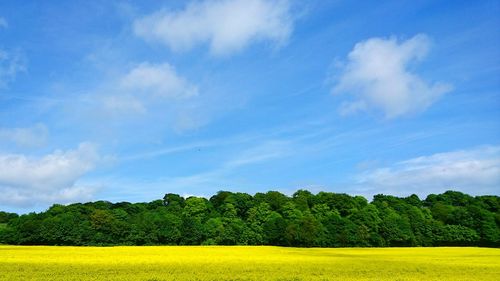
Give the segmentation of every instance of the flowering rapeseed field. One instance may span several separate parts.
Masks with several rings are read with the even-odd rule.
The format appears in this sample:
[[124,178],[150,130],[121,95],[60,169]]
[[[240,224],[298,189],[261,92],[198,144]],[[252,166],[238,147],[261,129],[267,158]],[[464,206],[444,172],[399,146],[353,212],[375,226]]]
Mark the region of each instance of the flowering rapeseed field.
[[38,246],[0,246],[0,280],[455,280],[499,280],[500,272],[500,249],[476,248],[302,248],[228,246],[179,246],[123,247],[70,247]]

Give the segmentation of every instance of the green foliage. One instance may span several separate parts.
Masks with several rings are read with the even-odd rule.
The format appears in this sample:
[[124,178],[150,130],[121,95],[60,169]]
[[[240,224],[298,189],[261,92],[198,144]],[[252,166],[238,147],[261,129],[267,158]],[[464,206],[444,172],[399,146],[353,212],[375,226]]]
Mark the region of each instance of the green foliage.
[[18,217],[18,215],[14,213],[11,213],[0,211],[0,224],[8,223],[9,221]]
[[185,198],[173,193],[166,194],[163,199],[145,203],[112,202],[102,201],[66,205],[55,204],[43,213],[32,213],[19,216],[12,213],[0,212],[0,244],[47,245],[273,245],[308,247],[371,247],[394,246],[500,246],[500,198],[496,196],[482,196],[474,197],[450,190],[442,194],[431,194],[424,201],[415,195],[403,198],[387,195],[376,195],[371,203],[361,196],[323,192],[313,194],[306,190],[299,190],[290,197],[276,191],[252,195],[225,191],[220,191],[208,200],[200,197]]

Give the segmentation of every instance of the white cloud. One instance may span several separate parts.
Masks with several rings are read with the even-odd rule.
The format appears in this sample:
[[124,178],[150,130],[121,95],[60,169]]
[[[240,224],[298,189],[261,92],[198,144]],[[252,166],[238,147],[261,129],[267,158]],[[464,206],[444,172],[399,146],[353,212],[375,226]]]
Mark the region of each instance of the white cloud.
[[0,191],[2,195],[0,198],[0,203],[13,206],[17,205],[32,206],[41,203],[52,203],[56,202],[63,203],[74,201],[82,201],[87,200],[92,196],[93,189],[84,187],[77,185],[77,180],[95,167],[100,158],[98,154],[95,146],[87,143],[81,143],[78,148],[74,150],[62,151],[58,150],[52,153],[39,158],[32,158],[19,154],[0,154]]
[[[199,95],[198,86],[182,75],[168,63],[155,63],[144,62],[127,66],[123,66],[119,69],[113,68],[102,74],[104,78],[83,90],[79,84],[75,89],[73,85],[63,85],[53,91],[54,100],[49,100],[45,106],[51,108],[58,126],[71,126],[75,123],[79,123],[79,130],[88,130],[92,135],[93,141],[101,143],[119,139],[127,142],[147,140],[151,142],[157,142],[163,139],[167,131],[184,132],[181,130],[191,130],[209,122],[208,113],[219,104],[211,103],[213,99],[209,94]],[[134,130],[134,134],[129,133]]]
[[2,17],[0,17],[0,28],[6,28],[8,27],[8,23],[6,19]]
[[125,89],[132,91],[138,94],[150,95],[155,97],[166,98],[184,98],[194,96],[198,94],[197,88],[189,83],[183,78],[178,75],[173,67],[167,63],[153,65],[148,63],[142,63],[133,69],[121,79],[121,86]]
[[114,113],[139,113],[143,114],[147,112],[145,105],[138,99],[131,96],[116,96],[110,95],[112,96],[106,96],[102,97],[102,104],[105,110]]
[[439,193],[451,189],[473,194],[500,194],[500,146],[485,146],[467,150],[441,153],[419,157],[396,163],[390,166],[370,170],[365,172],[358,176],[358,184],[366,190],[378,193],[386,193],[400,195],[407,195],[413,193],[425,195],[431,193]]
[[346,115],[372,108],[383,111],[386,117],[390,118],[422,111],[426,109],[443,95],[451,90],[451,86],[443,83],[429,83],[408,69],[409,65],[424,58],[430,47],[430,40],[426,35],[420,34],[400,43],[396,38],[372,38],[356,44],[353,50],[349,53],[347,63],[341,67],[341,72],[333,89],[334,94],[348,93],[354,96],[354,100],[345,102],[341,106],[339,110],[341,114]]
[[45,144],[49,135],[48,129],[45,125],[41,124],[37,124],[33,127],[21,128],[0,128],[0,140],[14,143],[18,146],[25,147],[32,147],[41,146]]
[[97,100],[101,106],[103,113],[114,115],[122,113],[129,115],[132,113],[141,114],[147,114],[149,109],[166,101],[170,102],[188,99],[198,95],[198,88],[179,75],[171,65],[167,63],[157,64],[151,64],[146,61],[132,68],[129,72],[128,72],[119,77],[112,83],[105,86],[105,90],[96,94]]
[[24,57],[17,53],[10,53],[0,49],[0,89],[5,87],[16,78],[17,73],[21,72],[26,71],[26,63]]
[[135,21],[134,30],[136,35],[150,41],[158,41],[176,51],[188,50],[199,44],[209,43],[211,54],[218,55],[227,55],[239,51],[254,41],[262,41],[267,40],[279,45],[284,44],[290,36],[293,26],[293,21],[290,14],[288,0],[267,1],[263,0],[212,0],[202,2],[194,1],[187,5],[184,10],[176,11],[162,10]]

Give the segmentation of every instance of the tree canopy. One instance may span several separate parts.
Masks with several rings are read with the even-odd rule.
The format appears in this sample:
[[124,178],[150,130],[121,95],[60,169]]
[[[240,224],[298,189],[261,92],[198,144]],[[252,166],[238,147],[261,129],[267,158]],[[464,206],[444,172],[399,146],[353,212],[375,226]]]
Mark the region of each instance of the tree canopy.
[[300,190],[290,196],[274,191],[252,195],[236,192],[220,191],[209,199],[198,197],[185,198],[169,192],[162,199],[146,203],[112,202],[102,201],[65,205],[55,204],[44,212],[19,215],[0,211],[0,243],[27,245],[271,245],[309,247],[379,247],[402,246],[500,246],[500,196],[471,196],[457,191],[447,191],[442,194],[431,194],[423,201],[416,195],[402,198],[388,195],[376,195],[370,203],[364,197],[327,192],[312,193],[306,190]]

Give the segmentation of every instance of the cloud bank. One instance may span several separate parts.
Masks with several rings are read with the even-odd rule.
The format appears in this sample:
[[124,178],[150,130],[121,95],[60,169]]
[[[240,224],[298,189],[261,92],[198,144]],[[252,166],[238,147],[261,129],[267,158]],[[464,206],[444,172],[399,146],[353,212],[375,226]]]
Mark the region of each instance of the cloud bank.
[[100,158],[94,145],[86,143],[81,143],[77,149],[65,151],[57,150],[50,154],[37,158],[28,157],[21,154],[0,154],[0,191],[2,195],[0,199],[1,204],[13,206],[34,206],[41,203],[65,203],[75,201],[84,201],[90,199],[94,190],[90,188],[77,185],[78,179],[90,171],[94,169]]
[[451,90],[451,85],[443,83],[428,83],[419,76],[409,70],[410,65],[423,59],[427,54],[430,47],[430,40],[425,34],[419,34],[408,40],[401,42],[394,38],[373,38],[357,43],[348,55],[347,61],[341,68],[340,74],[333,89],[333,93],[338,94],[346,93],[352,95],[352,100],[344,102],[339,109],[340,114],[345,115],[371,109],[381,110],[387,118],[393,118],[399,116],[423,111],[436,101],[443,95]]
[[201,2],[193,1],[182,10],[177,11],[163,10],[136,20],[133,27],[136,35],[150,42],[160,42],[175,51],[187,51],[200,44],[208,44],[212,54],[217,56],[231,54],[239,51],[254,41],[269,41],[279,46],[285,43],[291,34],[293,27],[293,22],[290,12],[290,6],[287,0],[268,1],[264,0],[209,0]]
[[473,194],[500,194],[500,146],[485,146],[467,150],[463,150],[441,153],[419,157],[399,162],[393,165],[370,170],[358,175],[357,180],[358,184],[367,190],[379,193],[406,195],[413,193],[421,194],[438,193],[451,189]]

